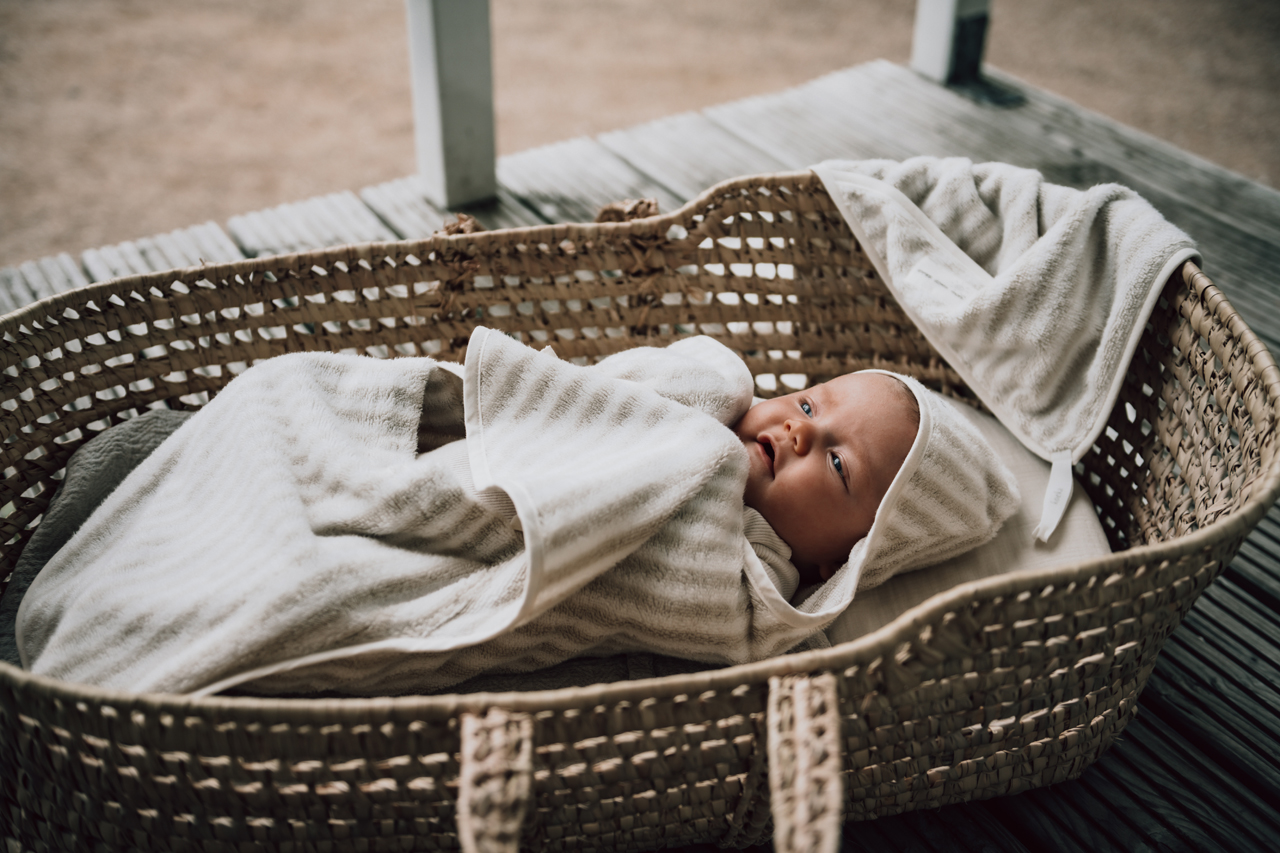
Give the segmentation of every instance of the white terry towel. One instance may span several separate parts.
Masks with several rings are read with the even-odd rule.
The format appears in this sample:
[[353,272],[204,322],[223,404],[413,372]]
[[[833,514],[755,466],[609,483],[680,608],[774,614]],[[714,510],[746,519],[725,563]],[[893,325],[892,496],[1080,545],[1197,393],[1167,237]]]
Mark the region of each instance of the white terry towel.
[[1105,426],[1141,334],[1166,280],[1187,260],[1199,257],[1191,240],[1132,190],[1111,183],[1083,191],[1045,183],[1039,172],[998,163],[975,164],[966,159],[921,157],[903,161],[828,161],[813,167],[891,292],[908,315],[987,406],[1025,446],[1054,465],[1038,535],[1047,540],[1071,497],[1071,465],[1083,458]]
[[[741,358],[707,337],[628,352],[586,369],[533,351],[499,333],[477,328],[468,347],[463,382],[429,358],[377,359],[309,352],[267,360],[237,378],[133,470],[36,577],[18,609],[17,639],[24,666],[53,677],[136,691],[214,693],[233,687],[260,693],[342,692],[367,695],[443,689],[481,672],[528,672],[579,656],[650,651],[713,663],[739,663],[783,653],[822,630],[848,602],[798,609],[786,602],[789,548],[741,503],[748,457],[730,428],[750,403],[752,379]],[[428,433],[447,439],[465,422],[466,437],[417,454],[424,397],[433,403]]]

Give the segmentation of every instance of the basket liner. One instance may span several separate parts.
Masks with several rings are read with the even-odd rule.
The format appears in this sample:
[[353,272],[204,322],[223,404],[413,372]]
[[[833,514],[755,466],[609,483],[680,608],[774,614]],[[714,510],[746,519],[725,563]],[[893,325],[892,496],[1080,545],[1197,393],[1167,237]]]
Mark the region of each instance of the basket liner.
[[[24,847],[72,849],[98,843],[179,849],[480,849],[642,850],[696,840],[741,847],[773,836],[779,850],[833,845],[841,822],[1021,791],[1077,776],[1105,750],[1131,717],[1162,643],[1203,588],[1224,568],[1280,491],[1275,445],[1280,374],[1270,356],[1204,274],[1188,263],[1158,299],[1105,430],[1076,469],[1116,551],[1110,557],[1042,572],[1015,572],[955,588],[914,608],[886,627],[848,644],[726,669],[552,691],[369,699],[261,699],[128,694],[57,682],[0,664],[0,808],[7,837]],[[806,171],[726,181],[672,214],[624,223],[563,225],[355,246],[119,279],[53,296],[4,318],[2,575],[7,577],[41,517],[69,455],[92,434],[154,406],[194,409],[255,360],[298,349],[461,358],[471,327],[481,322],[584,362],[635,345],[660,345],[693,333],[712,334],[742,355],[766,395],[791,373],[815,382],[868,366],[909,373],[940,392],[973,402],[973,395],[894,303],[816,177]]]

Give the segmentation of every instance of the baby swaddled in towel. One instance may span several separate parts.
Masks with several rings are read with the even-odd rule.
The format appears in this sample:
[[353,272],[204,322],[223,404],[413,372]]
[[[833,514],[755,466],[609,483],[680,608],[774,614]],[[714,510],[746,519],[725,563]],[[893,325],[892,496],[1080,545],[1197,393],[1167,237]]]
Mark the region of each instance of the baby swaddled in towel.
[[[311,354],[269,359],[236,379],[135,469],[47,563],[22,600],[16,632],[24,666],[56,677],[136,690],[383,693],[441,690],[479,673],[525,673],[574,658],[643,650],[717,665],[758,660],[810,642],[863,589],[985,542],[1015,506],[1012,482],[980,437],[950,407],[912,381],[863,372],[750,408],[752,379],[738,356],[706,338],[621,353],[589,368],[577,367],[480,328],[472,337],[461,376],[427,358],[379,360]],[[1031,170],[958,158],[828,163],[815,168],[886,287],[937,350],[1025,447],[1053,464],[1037,535],[1050,537],[1071,494],[1071,472],[1103,430],[1162,284],[1196,252],[1189,239],[1131,191],[1110,184],[1083,191],[1048,185]]]
[[[266,360],[236,379],[135,469],[47,564],[23,598],[16,625],[23,665],[53,677],[138,691],[374,694],[440,690],[482,672],[529,672],[575,657],[645,650],[715,664],[742,663],[786,652],[819,634],[862,588],[986,541],[1017,505],[1011,478],[975,430],[915,381],[876,371],[855,374],[750,407],[753,380],[738,356],[707,337],[625,352],[585,369],[478,328],[460,375],[436,361],[305,354]],[[802,579],[821,584],[802,597],[795,595]]]

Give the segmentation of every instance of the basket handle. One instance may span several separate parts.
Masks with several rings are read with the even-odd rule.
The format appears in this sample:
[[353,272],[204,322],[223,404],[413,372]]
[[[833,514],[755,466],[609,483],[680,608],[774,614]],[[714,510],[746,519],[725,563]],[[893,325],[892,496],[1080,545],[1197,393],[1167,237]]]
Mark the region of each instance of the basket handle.
[[840,720],[836,676],[830,673],[811,675],[801,674],[771,677],[769,683],[768,716],[768,755],[771,810],[774,824],[774,849],[779,853],[810,851],[817,853],[836,853],[840,847],[843,801]]
[[457,820],[459,840],[464,853],[518,853],[521,831],[531,797],[533,776],[532,719],[529,715],[491,708],[482,716],[465,712],[460,715],[461,731],[461,747]]

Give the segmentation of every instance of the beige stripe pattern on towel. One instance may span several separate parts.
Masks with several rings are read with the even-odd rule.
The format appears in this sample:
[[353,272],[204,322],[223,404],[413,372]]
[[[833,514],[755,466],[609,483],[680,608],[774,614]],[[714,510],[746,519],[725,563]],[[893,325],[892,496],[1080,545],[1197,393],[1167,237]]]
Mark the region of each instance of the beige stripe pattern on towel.
[[848,601],[815,613],[793,609],[769,578],[787,575],[787,546],[741,506],[747,456],[729,428],[749,404],[752,379],[738,356],[708,338],[692,338],[662,350],[635,350],[586,369],[533,351],[499,333],[478,328],[469,346],[463,378],[426,357],[389,360],[311,353],[268,359],[233,381],[134,470],[48,563],[23,600],[17,623],[23,665],[53,677],[139,691],[303,693],[325,690],[364,695],[441,689],[483,671],[523,673],[578,656],[650,651],[713,663],[738,663],[783,653],[827,625]]

